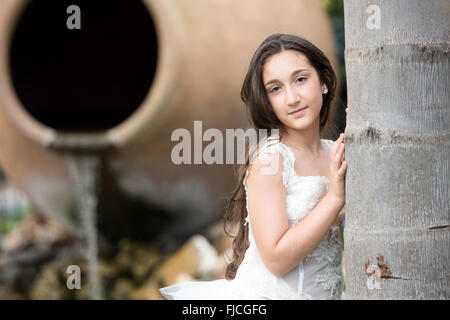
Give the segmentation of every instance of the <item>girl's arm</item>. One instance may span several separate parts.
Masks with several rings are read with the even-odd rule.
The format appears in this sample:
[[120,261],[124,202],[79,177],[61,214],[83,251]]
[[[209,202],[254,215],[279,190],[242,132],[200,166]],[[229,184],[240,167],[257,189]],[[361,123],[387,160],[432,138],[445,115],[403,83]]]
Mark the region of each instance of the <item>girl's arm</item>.
[[285,232],[276,244],[273,253],[275,260],[280,262],[273,265],[273,270],[274,274],[280,277],[285,275],[290,271],[311,252],[314,250],[330,228],[336,222],[336,217],[344,204],[328,192],[326,195],[309,214],[296,225]]
[[[263,261],[267,268],[276,276],[282,277],[291,270],[311,252],[315,249],[328,230],[335,222],[338,215],[345,203],[344,185],[342,181],[346,168],[346,164],[343,160],[343,147],[340,147],[340,137],[331,148],[330,155],[332,159],[330,167],[332,174],[328,193],[324,196],[308,215],[293,227],[289,229],[285,208],[285,189],[282,184],[283,158],[279,153],[272,154],[269,163],[256,162],[251,168],[247,180],[249,214],[256,245]],[[272,161],[278,161],[279,169],[275,174],[261,174],[261,169],[274,165]]]

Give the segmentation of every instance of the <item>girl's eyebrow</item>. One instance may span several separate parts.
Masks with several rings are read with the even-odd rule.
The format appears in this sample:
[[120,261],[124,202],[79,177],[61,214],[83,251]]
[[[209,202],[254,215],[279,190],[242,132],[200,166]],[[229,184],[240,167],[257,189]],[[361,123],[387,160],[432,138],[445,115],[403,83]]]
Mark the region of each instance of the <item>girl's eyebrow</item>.
[[[308,71],[308,69],[299,69],[294,71],[293,71],[291,75],[291,77],[295,76],[295,75],[304,71]],[[277,79],[273,79],[269,81],[263,86],[266,86],[273,83],[279,82],[279,80]]]

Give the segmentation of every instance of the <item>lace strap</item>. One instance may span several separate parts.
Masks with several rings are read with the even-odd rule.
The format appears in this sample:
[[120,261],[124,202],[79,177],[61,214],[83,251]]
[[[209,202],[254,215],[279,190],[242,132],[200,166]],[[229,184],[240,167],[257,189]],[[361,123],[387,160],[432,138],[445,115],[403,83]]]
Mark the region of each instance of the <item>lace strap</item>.
[[295,171],[294,167],[295,161],[295,156],[290,149],[286,147],[283,143],[279,142],[279,149],[284,159],[283,166],[284,166],[283,171],[283,184],[286,188],[287,187],[291,176],[295,176]]
[[295,174],[294,165],[295,157],[291,150],[282,144],[278,136],[274,137],[270,136],[262,140],[259,147],[257,151],[257,155],[258,159],[263,159],[269,155],[278,152],[282,155],[283,159],[283,171],[282,176],[283,186],[287,187],[290,177]]
[[334,141],[328,139],[324,139],[325,142],[328,148],[329,148],[333,145]]

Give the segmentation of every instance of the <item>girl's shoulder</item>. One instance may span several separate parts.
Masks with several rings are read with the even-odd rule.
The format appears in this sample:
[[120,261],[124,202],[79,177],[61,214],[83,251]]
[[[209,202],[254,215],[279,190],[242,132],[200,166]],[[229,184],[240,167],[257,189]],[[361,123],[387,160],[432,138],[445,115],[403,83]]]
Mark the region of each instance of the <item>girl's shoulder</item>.
[[278,156],[280,154],[284,156],[284,151],[282,147],[282,144],[278,136],[267,136],[260,140],[257,144],[250,147],[250,160],[251,158],[250,164],[261,163],[267,163],[268,161],[276,159]]
[[331,146],[335,141],[328,139],[322,139],[326,144],[328,147],[332,147]]
[[294,155],[290,153],[277,137],[270,136],[260,141],[260,142],[255,149],[247,170],[247,175],[258,174],[256,175],[266,176],[265,180],[269,182],[276,182],[281,181],[284,186],[286,186],[290,169],[293,167]]

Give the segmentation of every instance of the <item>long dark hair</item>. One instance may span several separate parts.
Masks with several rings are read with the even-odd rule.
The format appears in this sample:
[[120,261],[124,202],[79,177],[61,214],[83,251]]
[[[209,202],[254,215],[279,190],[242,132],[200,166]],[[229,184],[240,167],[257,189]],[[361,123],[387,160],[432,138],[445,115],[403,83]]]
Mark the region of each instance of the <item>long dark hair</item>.
[[[328,122],[330,111],[331,103],[335,95],[336,87],[336,77],[329,61],[322,51],[305,39],[298,36],[278,33],[270,36],[260,44],[253,56],[241,90],[241,99],[245,104],[250,115],[250,119],[254,129],[265,129],[270,135],[271,129],[278,129],[281,137],[284,132],[284,126],[275,114],[269,101],[262,80],[263,67],[268,58],[284,50],[295,50],[305,55],[318,74],[321,83],[326,85],[328,92],[324,97],[323,103],[320,113],[320,121],[319,128],[321,132]],[[247,148],[245,159],[245,164],[240,165],[237,172],[238,182],[236,189],[232,192],[227,202],[224,217],[224,229],[226,234],[234,239],[232,246],[233,254],[231,260],[226,267],[225,276],[228,280],[234,279],[238,268],[242,261],[249,244],[248,237],[248,224],[245,224],[246,210],[246,196],[243,183],[249,163],[249,152]],[[237,227],[237,235],[233,236],[230,232]]]

